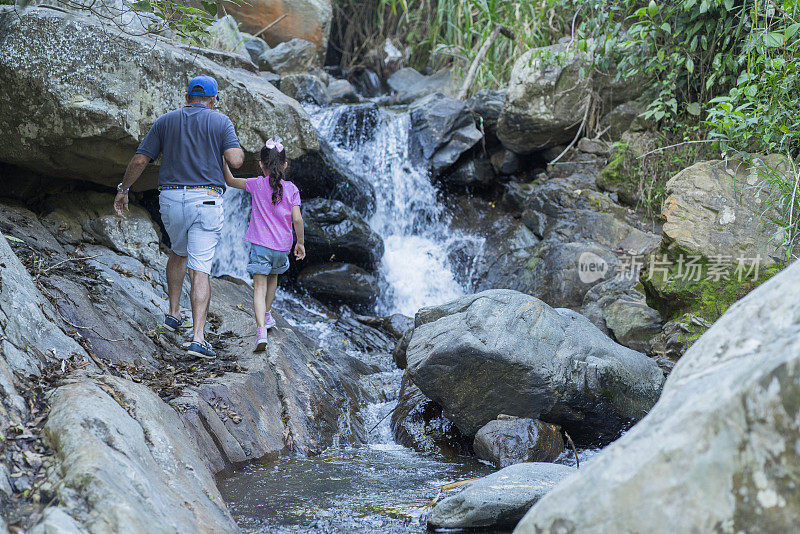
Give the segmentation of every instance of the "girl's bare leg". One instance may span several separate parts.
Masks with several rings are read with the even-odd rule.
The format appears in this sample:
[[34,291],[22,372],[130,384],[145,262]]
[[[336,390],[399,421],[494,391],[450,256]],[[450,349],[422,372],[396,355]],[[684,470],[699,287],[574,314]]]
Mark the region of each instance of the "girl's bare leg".
[[266,292],[266,311],[270,311],[273,303],[277,288],[278,276],[277,274],[271,274],[267,276],[266,285],[267,283]]
[[[268,289],[268,276],[260,274],[253,274],[254,288],[254,292],[253,299],[255,319],[258,327],[265,327],[265,314],[267,309],[266,304]],[[274,288],[273,290],[273,298],[274,296]]]

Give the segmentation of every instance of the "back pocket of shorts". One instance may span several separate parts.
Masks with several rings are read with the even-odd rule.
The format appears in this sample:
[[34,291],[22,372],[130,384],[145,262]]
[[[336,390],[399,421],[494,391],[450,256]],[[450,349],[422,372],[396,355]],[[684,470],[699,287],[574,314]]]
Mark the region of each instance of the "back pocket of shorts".
[[200,221],[202,229],[211,232],[217,232],[222,229],[224,214],[222,205],[203,205],[201,204],[199,208]]

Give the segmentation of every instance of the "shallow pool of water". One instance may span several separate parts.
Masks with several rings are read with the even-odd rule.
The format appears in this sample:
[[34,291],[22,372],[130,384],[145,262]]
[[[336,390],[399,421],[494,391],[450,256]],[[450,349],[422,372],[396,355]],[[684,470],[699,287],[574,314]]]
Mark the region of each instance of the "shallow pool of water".
[[372,444],[357,448],[330,449],[318,457],[283,459],[275,462],[251,465],[233,474],[223,474],[218,479],[219,488],[237,522],[247,532],[362,533],[396,533],[425,532],[424,515],[431,509],[426,506],[437,494],[437,487],[451,482],[486,475],[495,470],[470,458],[447,461],[435,460],[395,444]]

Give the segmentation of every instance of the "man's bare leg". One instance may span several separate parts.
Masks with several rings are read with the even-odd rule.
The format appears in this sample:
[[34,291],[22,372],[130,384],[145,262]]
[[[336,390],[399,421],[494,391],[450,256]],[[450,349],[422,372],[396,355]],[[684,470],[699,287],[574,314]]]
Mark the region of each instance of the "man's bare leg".
[[169,314],[180,319],[180,299],[182,291],[184,278],[186,273],[187,258],[178,255],[171,251],[170,253],[166,268],[169,303]]
[[189,269],[189,273],[191,282],[191,294],[190,292],[192,310],[194,334],[193,340],[200,342],[204,341],[204,331],[210,300],[210,276],[202,272]]

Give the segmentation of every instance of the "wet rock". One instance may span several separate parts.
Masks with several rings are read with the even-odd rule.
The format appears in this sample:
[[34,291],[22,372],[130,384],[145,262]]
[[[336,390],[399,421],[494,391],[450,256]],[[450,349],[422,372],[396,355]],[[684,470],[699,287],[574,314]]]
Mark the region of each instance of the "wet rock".
[[[271,46],[276,47],[283,43],[297,38],[313,43],[317,55],[323,54],[327,49],[332,17],[332,8],[330,0],[283,0],[279,3],[268,0],[255,0],[255,1],[226,6],[226,10],[239,22],[242,30],[254,34],[263,30],[268,26],[273,25],[261,35]],[[279,24],[271,24],[283,16]]]
[[429,528],[458,529],[512,529],[532,506],[564,479],[577,470],[573,468],[561,465],[540,463],[522,463],[507,467],[497,472],[470,483],[460,493],[442,500],[432,511],[428,521]]
[[379,77],[372,70],[361,67],[354,67],[348,72],[347,79],[352,84],[359,95],[369,98],[377,97],[382,93],[382,85]]
[[427,96],[438,93],[448,96],[454,96],[452,71],[446,69],[438,71],[432,75],[423,77],[399,90],[395,96],[395,102],[398,104],[410,104]]
[[342,79],[335,79],[337,80],[332,80],[328,86],[328,92],[331,102],[336,103],[350,103],[350,104],[359,102],[361,99],[352,84],[346,80]]
[[424,395],[414,384],[406,371],[403,378],[397,404],[391,416],[391,426],[398,443],[422,453],[436,455],[442,458],[452,458],[469,451],[470,441],[453,423],[443,416],[441,406]]
[[[239,69],[230,69],[168,42],[112,32],[92,18],[42,7],[15,12],[12,5],[0,8],[0,44],[4,52],[0,59],[0,126],[3,130],[19,132],[0,146],[0,159],[54,177],[86,180],[115,187],[140,141],[158,116],[183,105],[187,72],[213,72],[225,96],[218,107],[238,126],[237,134],[248,157],[252,159],[263,144],[263,131],[284,138],[291,159],[318,148],[316,134],[306,113],[301,107],[256,74]],[[150,165],[136,186],[142,190],[154,185],[158,166]],[[64,80],[61,84],[49,83],[55,79]],[[76,70],[74,65],[79,63],[86,67]],[[70,95],[88,95],[77,100]],[[26,68],[36,63],[37,69]],[[51,117],[60,117],[55,124]]]
[[330,140],[332,144],[351,150],[362,144],[374,139],[376,131],[381,119],[381,114],[374,103],[370,102],[340,107],[336,112],[336,123]]
[[5,361],[11,369],[24,373],[38,374],[42,364],[48,361],[57,361],[68,357],[73,354],[86,356],[84,349],[70,337],[66,336],[59,326],[63,321],[54,307],[38,290],[31,276],[10,247],[4,235],[0,240],[0,318],[3,326],[3,338],[0,342]]
[[506,90],[491,90],[485,89],[478,92],[466,101],[467,106],[482,120],[482,130],[487,133],[495,134],[499,117],[502,111],[506,98]]
[[505,105],[498,121],[497,134],[504,146],[517,153],[525,154],[572,140],[582,120],[591,90],[591,80],[589,76],[590,61],[584,54],[570,50],[563,44],[556,44],[548,47],[530,50],[517,60],[513,67]]
[[319,61],[316,48],[313,43],[295,38],[288,41],[283,42],[261,54],[258,59],[258,66],[263,70],[268,70],[284,76],[292,74],[304,74],[319,68]]
[[44,217],[43,222],[48,228],[63,244],[76,245],[83,243],[97,243],[129,256],[136,258],[150,266],[160,266],[165,256],[160,250],[160,239],[155,225],[146,211],[139,206],[130,205],[129,210],[123,218],[115,214],[113,207],[114,195],[106,193],[84,192],[58,197],[57,201],[50,201],[52,211]]
[[328,106],[330,103],[330,97],[324,83],[316,76],[309,74],[290,74],[281,76],[280,88],[283,93],[299,102],[314,104],[318,106]]
[[306,154],[291,163],[286,176],[299,187],[301,198],[306,199],[321,197],[340,201],[356,210],[363,215],[371,215],[375,205],[375,193],[372,184],[364,177],[354,172],[338,157],[328,142],[320,139],[320,149]]
[[520,167],[520,157],[513,152],[503,149],[492,154],[491,159],[492,165],[497,173],[501,175],[512,175],[519,171]]
[[399,70],[389,77],[387,81],[388,86],[395,92],[401,92],[409,88],[424,79],[426,77],[420,73],[415,69],[410,67],[406,67]]
[[323,300],[347,303],[362,307],[375,303],[379,290],[376,277],[363,269],[351,264],[333,262],[305,268],[298,276],[298,282],[314,296]]
[[565,481],[533,507],[516,529],[519,534],[547,532],[555,528],[567,532],[683,532],[720,530],[730,532],[788,532],[794,530],[799,512],[794,481],[800,476],[800,454],[796,446],[800,431],[796,402],[800,395],[800,339],[796,325],[800,320],[800,264],[794,263],[731,307],[681,358],[667,381],[660,399],[647,416],[622,438],[594,457],[575,477]]
[[428,162],[433,174],[437,175],[452,165],[465,152],[471,148],[483,137],[475,125],[473,117],[463,102],[437,93],[416,102],[411,109],[411,125],[412,149],[416,156]]
[[223,532],[237,532],[238,528],[226,508],[212,476],[178,414],[145,386],[112,376],[102,376],[95,379],[84,378],[60,387],[52,395],[52,407],[44,431],[59,460],[60,468],[57,472],[61,484],[54,484],[60,502],[68,508],[81,510],[82,522],[92,524],[94,530],[124,532],[148,532],[155,524],[177,532],[208,529]]
[[767,172],[789,175],[791,166],[784,156],[772,155],[763,157],[756,157],[751,165],[739,158],[733,158],[727,162],[716,160],[697,163],[683,170],[668,181],[666,187],[667,197],[664,210],[663,240],[668,246],[707,258],[722,257],[733,263],[738,255],[748,258],[754,258],[760,254],[762,261],[761,266],[765,267],[786,255],[776,248],[773,229],[765,221],[779,218],[772,208],[766,204],[768,193],[760,187]]
[[460,187],[473,187],[484,188],[492,184],[496,179],[494,168],[489,160],[481,158],[471,159],[455,167],[452,171],[448,172],[440,177],[440,182],[450,185]]
[[376,317],[361,315],[357,315],[355,319],[364,324],[379,329],[389,335],[396,340],[400,340],[409,328],[413,328],[414,322],[413,318],[397,313],[389,316],[380,317]]
[[336,200],[314,199],[303,204],[302,211],[305,224],[305,236],[309,254],[308,261],[316,262],[338,261],[352,263],[364,268],[374,270],[382,258],[384,251],[383,240],[372,230],[367,222],[351,208]]
[[496,420],[491,421],[485,425],[476,433],[473,446],[476,456],[491,463],[499,469],[514,464],[524,462],[553,462],[564,450],[564,443],[560,430],[557,426],[526,418],[506,417],[502,416]]
[[243,44],[252,62],[258,65],[258,58],[265,52],[270,49],[269,45],[262,39],[248,34],[243,34]]
[[409,343],[413,334],[413,327],[407,330],[397,344],[392,353],[393,360],[399,369],[406,369],[407,365],[407,360],[406,355]]
[[440,306],[424,308],[417,313],[415,330],[407,352],[409,376],[424,394],[442,406],[446,415],[467,435],[474,435],[481,427],[501,414],[538,419],[563,426],[573,437],[584,442],[610,440],[631,423],[642,418],[658,398],[663,377],[655,362],[641,354],[616,344],[582,316],[570,310],[551,308],[539,299],[511,290],[491,290],[458,299]]

